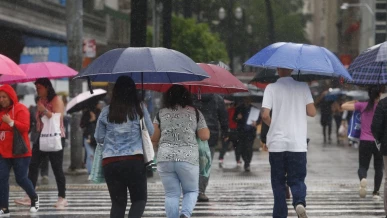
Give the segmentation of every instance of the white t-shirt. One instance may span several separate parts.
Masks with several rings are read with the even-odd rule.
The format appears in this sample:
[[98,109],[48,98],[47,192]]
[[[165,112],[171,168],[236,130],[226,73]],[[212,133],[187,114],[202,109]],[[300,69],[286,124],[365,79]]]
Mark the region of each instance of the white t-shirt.
[[283,77],[278,79],[276,83],[270,84],[265,89],[263,100],[262,107],[272,110],[272,118],[270,127],[267,136],[267,144],[269,152],[282,152],[286,151],[295,152],[307,152],[307,122],[306,105],[314,102],[309,88],[306,83],[296,81],[290,77]]

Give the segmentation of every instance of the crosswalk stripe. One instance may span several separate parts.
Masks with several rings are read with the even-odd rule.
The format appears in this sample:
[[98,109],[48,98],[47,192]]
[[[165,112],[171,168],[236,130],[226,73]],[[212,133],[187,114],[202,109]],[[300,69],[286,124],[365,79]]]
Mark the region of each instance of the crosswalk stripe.
[[[271,189],[267,189],[259,190],[255,185],[251,186],[244,185],[240,186],[235,185],[229,188],[224,188],[221,186],[210,186],[206,194],[210,197],[210,202],[198,202],[193,213],[194,217],[211,218],[220,217],[224,218],[231,217],[271,217],[273,204],[274,201]],[[342,217],[376,217],[385,216],[383,200],[373,200],[372,195],[362,199],[358,195],[355,188],[352,189],[331,191],[318,190],[314,191],[308,191],[307,200],[307,212],[310,217],[323,217],[327,216]],[[96,217],[105,217],[109,215],[111,203],[109,193],[106,189],[96,190],[68,190],[66,194],[70,205],[64,210],[59,210],[54,207],[57,197],[57,191],[53,190],[46,191],[42,190],[38,191],[40,198],[40,207],[39,211],[36,215],[46,216],[53,215],[69,217],[75,217],[79,215],[88,215]],[[143,217],[165,217],[164,204],[164,192],[161,186],[152,186],[148,188],[148,202]],[[20,191],[10,191],[10,210],[12,216],[29,216],[28,207],[15,205],[14,200],[24,196],[24,193]],[[290,201],[288,201],[289,213],[289,217],[296,216]],[[130,200],[129,198],[127,212],[130,205]]]

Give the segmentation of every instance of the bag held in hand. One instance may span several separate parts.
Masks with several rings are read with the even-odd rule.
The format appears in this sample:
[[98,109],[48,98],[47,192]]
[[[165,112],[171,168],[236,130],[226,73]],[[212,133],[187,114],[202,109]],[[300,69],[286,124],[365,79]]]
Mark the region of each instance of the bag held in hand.
[[209,177],[210,173],[212,160],[211,159],[211,154],[210,149],[208,143],[208,141],[203,141],[198,138],[197,139],[199,150],[199,173],[200,175],[205,177]]
[[349,124],[348,127],[348,139],[355,140],[353,141],[358,141],[360,140],[361,128],[361,112],[359,111],[354,111]]
[[40,145],[40,150],[46,152],[53,152],[58,151],[62,149],[61,138],[61,131],[60,124],[61,114],[59,113],[52,113],[52,117],[48,118],[47,116],[43,116],[41,119],[43,124],[43,128],[41,132],[39,141]]
[[28,152],[28,149],[26,144],[21,134],[14,125],[13,127],[13,150],[12,148],[13,155],[20,155],[24,154]]
[[104,183],[105,181],[104,173],[102,165],[102,152],[103,154],[102,146],[101,144],[97,144],[94,154],[94,157],[92,167],[90,174],[90,180],[95,183]]
[[154,164],[153,159],[154,161],[155,154],[149,133],[145,124],[144,118],[140,119],[141,134],[142,138],[142,142],[144,161],[146,166],[148,166],[150,164]]

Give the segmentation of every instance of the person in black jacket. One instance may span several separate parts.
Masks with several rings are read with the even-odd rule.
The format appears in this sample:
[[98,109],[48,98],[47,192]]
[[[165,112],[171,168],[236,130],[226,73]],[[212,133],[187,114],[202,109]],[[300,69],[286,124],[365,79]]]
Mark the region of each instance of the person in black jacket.
[[254,141],[256,137],[256,126],[257,122],[256,121],[249,125],[248,126],[247,122],[252,105],[251,104],[251,99],[248,97],[246,97],[243,104],[242,104],[237,107],[233,118],[236,123],[237,121],[238,142],[237,146],[241,149],[242,158],[244,162],[244,168],[246,172],[250,172],[250,165],[252,158]]
[[[219,125],[220,123],[222,141],[227,140],[228,134],[228,114],[224,103],[224,99],[219,95],[215,94],[202,94],[199,100],[197,96],[193,98],[194,100],[193,104],[196,108],[200,110],[204,116],[207,125],[210,131],[210,138],[208,142],[210,148],[212,160],[214,155],[215,149],[218,143],[219,137]],[[209,177],[200,176],[199,181],[199,189],[198,202],[205,202],[209,201],[208,197],[205,194],[206,187],[208,186]]]
[[[387,98],[383,98],[385,99],[380,100],[376,108],[373,118],[371,126],[371,130],[376,142],[381,144],[380,145],[380,151],[383,156],[384,166],[384,171],[385,179],[387,179],[387,167],[386,169],[387,163]],[[387,214],[387,183],[385,183],[384,186],[384,205],[386,216]]]
[[93,107],[84,110],[81,118],[80,127],[84,130],[83,134],[85,150],[86,150],[86,166],[89,176],[91,171],[92,163],[94,156],[94,152],[97,144],[94,135],[96,127],[96,123],[103,106],[103,102],[99,102],[98,104]]

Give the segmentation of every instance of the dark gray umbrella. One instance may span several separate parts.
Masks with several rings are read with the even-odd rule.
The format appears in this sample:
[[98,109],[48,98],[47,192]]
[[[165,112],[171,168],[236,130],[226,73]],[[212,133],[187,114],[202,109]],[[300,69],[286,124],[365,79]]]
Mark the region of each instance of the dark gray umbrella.
[[24,84],[17,84],[16,88],[16,92],[18,96],[22,96],[30,94],[35,94],[36,92],[35,88],[32,87]]

